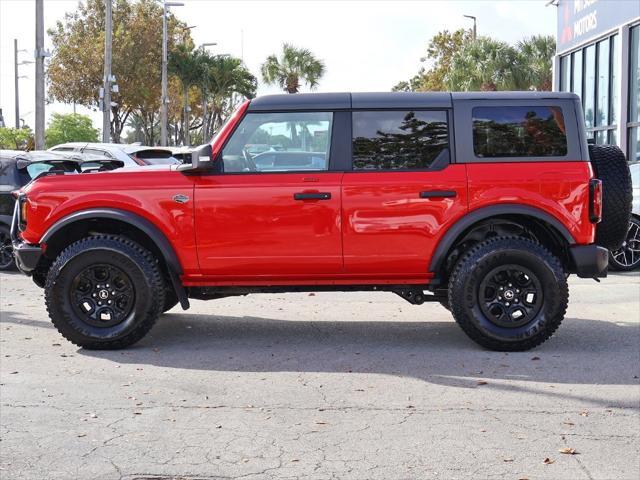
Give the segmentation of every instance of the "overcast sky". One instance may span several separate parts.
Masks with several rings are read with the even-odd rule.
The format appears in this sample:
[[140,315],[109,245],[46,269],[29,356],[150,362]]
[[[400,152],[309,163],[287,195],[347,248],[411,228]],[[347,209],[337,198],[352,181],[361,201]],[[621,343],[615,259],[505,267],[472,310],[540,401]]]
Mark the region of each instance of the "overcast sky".
[[[242,1],[180,0],[186,5],[172,9],[179,18],[195,28],[191,30],[195,43],[217,42],[218,46],[210,48],[211,53],[228,53],[242,58],[255,75],[259,75],[259,66],[269,54],[278,52],[283,42],[310,49],[326,63],[326,74],[316,91],[387,91],[400,80],[406,79],[416,73],[428,39],[440,30],[471,27],[472,21],[463,17],[466,13],[478,18],[478,35],[487,35],[513,43],[526,36],[537,34],[555,34],[556,7],[544,7],[548,0],[360,1]],[[14,126],[14,90],[13,39],[18,38],[19,48],[27,51],[20,54],[20,60],[32,60],[35,43],[35,0],[0,0],[0,103],[7,126]],[[19,67],[20,74],[29,77],[20,80],[20,115],[29,125],[34,126],[34,64]],[[76,9],[79,0],[44,0],[45,30],[51,27],[69,11]],[[53,112],[71,112],[70,105],[47,105],[47,118]],[[100,127],[101,116],[79,107],[78,112],[91,114],[96,127]],[[258,94],[273,93],[277,89],[261,85]],[[47,37],[45,47],[52,48]]]

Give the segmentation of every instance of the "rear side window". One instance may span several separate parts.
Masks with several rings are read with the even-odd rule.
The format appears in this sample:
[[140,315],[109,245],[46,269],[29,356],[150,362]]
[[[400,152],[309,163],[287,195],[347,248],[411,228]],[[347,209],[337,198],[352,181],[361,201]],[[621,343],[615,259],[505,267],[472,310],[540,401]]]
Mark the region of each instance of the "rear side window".
[[499,107],[475,107],[472,112],[473,120],[473,138],[474,152],[477,157],[557,157],[567,155],[567,140],[564,120],[561,108],[556,106],[501,106]]
[[353,115],[353,170],[417,170],[428,169],[437,161],[449,161],[449,138],[447,122],[447,113],[443,111],[355,111]]

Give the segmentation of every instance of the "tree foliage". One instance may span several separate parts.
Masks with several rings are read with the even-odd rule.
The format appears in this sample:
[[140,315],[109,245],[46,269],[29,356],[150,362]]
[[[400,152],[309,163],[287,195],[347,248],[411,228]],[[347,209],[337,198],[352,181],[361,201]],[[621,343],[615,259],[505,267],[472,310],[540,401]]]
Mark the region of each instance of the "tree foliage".
[[422,63],[428,62],[431,66],[428,68],[422,67],[416,75],[407,81],[400,82],[392,89],[395,91],[443,91],[447,90],[445,78],[450,69],[451,62],[454,56],[461,48],[464,44],[472,41],[472,34],[471,30],[460,29],[453,32],[446,30],[440,32],[433,37],[428,43],[425,57],[420,59]]
[[302,48],[298,48],[286,42],[279,57],[274,54],[268,56],[266,60],[261,67],[261,74],[264,82],[268,84],[278,85],[280,88],[289,93],[298,93],[301,86],[301,82],[305,83],[312,89],[316,88],[325,71],[325,66],[323,62],[315,57],[310,50]]
[[93,127],[91,119],[87,116],[79,114],[65,114],[53,113],[48,127],[45,132],[45,140],[47,148],[63,143],[72,142],[98,142],[98,129]]
[[[162,6],[153,0],[114,0],[113,11],[113,49],[112,72],[116,77],[120,92],[113,94],[112,99],[117,105],[112,107],[112,119],[111,130],[114,141],[119,141],[121,132],[129,117],[134,111],[141,116],[149,116],[160,108],[160,91],[162,39]],[[67,14],[63,22],[59,22],[49,33],[54,49],[48,68],[49,94],[52,100],[68,103],[76,103],[91,108],[97,108],[99,99],[99,90],[103,83],[104,45],[104,0],[85,0],[79,4],[75,12]],[[170,49],[180,42],[193,45],[184,24],[170,14],[168,21],[168,43]]]
[[555,53],[555,40],[550,36],[535,36],[521,41],[515,46],[484,36],[473,40],[471,31],[462,29],[454,32],[444,31],[440,32],[432,38],[427,46],[426,56],[420,62],[431,62],[430,68],[422,67],[418,74],[406,81],[402,81],[393,87],[393,91],[438,91],[457,90],[461,91],[478,90],[550,90],[552,86],[552,60]]
[[33,133],[30,128],[18,128],[0,127],[0,149],[23,150],[28,150],[33,143]]

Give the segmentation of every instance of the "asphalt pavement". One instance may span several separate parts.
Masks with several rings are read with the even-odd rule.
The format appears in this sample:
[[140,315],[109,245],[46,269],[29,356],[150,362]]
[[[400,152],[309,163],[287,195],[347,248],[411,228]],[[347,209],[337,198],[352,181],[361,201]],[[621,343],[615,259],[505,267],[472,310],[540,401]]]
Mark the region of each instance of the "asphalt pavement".
[[150,334],[137,345],[124,351],[84,351],[65,341],[48,322],[41,290],[20,274],[0,274],[0,476],[1,480],[54,479],[263,479],[278,478],[349,479],[640,479],[640,275],[612,275],[600,283],[571,277],[568,316],[554,337],[533,351],[507,354],[483,350],[467,338],[440,305],[413,306],[390,293],[331,293],[259,295],[193,303],[188,313],[176,308],[163,316]]

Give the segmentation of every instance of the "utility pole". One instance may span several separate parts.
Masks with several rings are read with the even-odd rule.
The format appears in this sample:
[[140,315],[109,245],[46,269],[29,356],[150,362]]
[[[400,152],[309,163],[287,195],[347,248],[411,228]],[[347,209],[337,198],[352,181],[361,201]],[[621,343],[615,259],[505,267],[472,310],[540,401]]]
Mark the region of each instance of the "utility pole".
[[473,40],[475,41],[477,38],[476,18],[475,16],[467,15],[462,15],[465,17],[473,20]]
[[103,111],[102,134],[102,139],[103,143],[110,143],[111,139],[111,80],[112,50],[112,0],[105,0],[105,40],[104,63],[103,100]]
[[177,2],[164,2],[163,4],[163,19],[162,26],[163,30],[162,49],[162,80],[161,103],[161,146],[167,146],[168,102],[167,72],[168,54],[168,41],[167,22],[168,8],[172,6],[181,6],[185,4]]
[[19,85],[18,62],[18,50],[17,39],[14,39],[14,60],[15,82],[15,127],[16,129],[20,128],[19,99]]
[[[208,129],[208,115],[207,108],[208,104],[207,97],[208,93],[207,84],[208,82],[205,78],[203,89],[202,108],[203,112],[202,135],[202,143],[207,143]],[[204,54],[206,46],[215,46],[218,44],[215,42],[209,42],[207,43],[203,43],[200,48]]]
[[44,149],[45,109],[45,93],[44,70],[44,60],[47,54],[44,50],[44,29],[43,0],[36,0],[36,21],[35,44],[36,48],[35,55],[35,74],[36,78],[35,91],[35,147],[38,151]]

